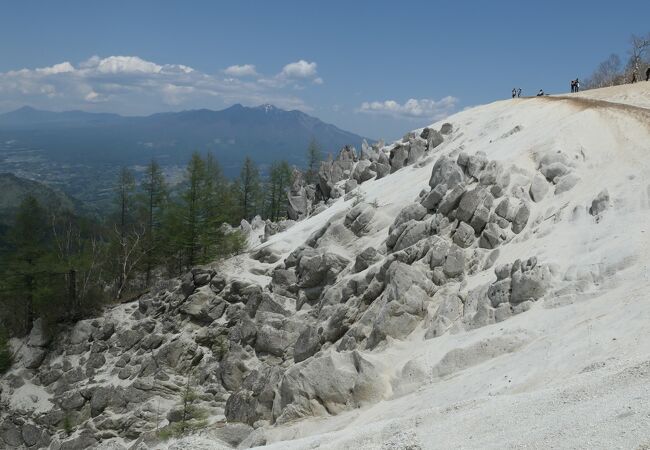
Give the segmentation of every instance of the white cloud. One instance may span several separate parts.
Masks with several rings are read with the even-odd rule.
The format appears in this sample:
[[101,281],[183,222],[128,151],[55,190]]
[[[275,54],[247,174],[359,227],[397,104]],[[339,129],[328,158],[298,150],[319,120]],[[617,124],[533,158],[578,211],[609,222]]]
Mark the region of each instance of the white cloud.
[[219,108],[235,103],[254,105],[272,103],[281,108],[311,110],[297,95],[299,89],[323,83],[316,70],[316,63],[303,61],[288,64],[276,75],[265,76],[258,73],[255,66],[251,64],[231,66],[216,74],[204,73],[182,64],[159,64],[134,56],[111,56],[104,58],[95,56],[75,65],[67,61],[47,67],[11,71],[0,73],[0,110],[10,110],[27,104],[39,108],[60,110],[65,109],[78,109],[110,111],[129,114],[142,114],[178,108]]
[[249,64],[245,64],[243,65],[234,65],[230,66],[224,70],[225,75],[231,75],[229,76],[238,77],[257,76],[257,73],[255,65]]
[[384,115],[401,118],[415,118],[440,119],[449,115],[455,108],[458,102],[457,98],[451,96],[447,96],[438,101],[430,99],[409,99],[405,103],[401,104],[393,100],[367,102],[363,102],[357,111],[363,113]]
[[74,67],[67,61],[62,63],[56,64],[50,67],[41,68],[37,68],[35,72],[41,73],[47,75],[62,73],[67,73],[74,72]]
[[287,64],[283,68],[280,75],[286,78],[303,79],[311,79],[317,76],[317,64],[314,62],[308,62],[304,60],[299,60],[299,61]]

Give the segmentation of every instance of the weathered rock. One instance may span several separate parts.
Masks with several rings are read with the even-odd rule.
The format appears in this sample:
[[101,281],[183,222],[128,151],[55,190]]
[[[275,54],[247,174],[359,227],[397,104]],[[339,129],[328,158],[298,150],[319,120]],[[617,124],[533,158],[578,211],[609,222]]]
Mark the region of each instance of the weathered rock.
[[95,389],[90,400],[91,416],[95,417],[102,413],[109,403],[115,390],[109,387],[103,387],[101,386]]
[[547,293],[551,285],[552,279],[552,275],[548,267],[538,265],[531,269],[520,271],[515,271],[512,275],[512,279],[511,283],[512,287],[510,301],[513,305],[529,300],[537,300]]
[[130,350],[132,348],[144,337],[144,333],[142,331],[133,329],[129,329],[121,332],[118,335],[118,341],[120,345],[124,351]]
[[60,405],[62,409],[67,410],[76,410],[81,408],[85,403],[85,399],[79,392],[75,391],[67,394],[60,400]]
[[470,226],[474,229],[475,233],[480,234],[488,223],[490,215],[490,210],[486,207],[484,205],[480,205],[474,213],[470,222]]
[[555,182],[556,178],[562,177],[570,172],[569,168],[560,162],[554,162],[549,164],[540,166],[540,172],[545,176],[548,181]]
[[470,222],[477,208],[485,201],[489,194],[486,189],[480,186],[464,193],[458,205],[456,216],[457,219],[468,223]]
[[463,248],[467,248],[472,245],[475,239],[474,230],[470,225],[464,222],[460,222],[454,234],[453,241],[454,243]]
[[508,278],[500,280],[494,283],[489,287],[487,295],[493,307],[497,307],[499,305],[503,303],[508,303],[510,300],[511,282],[512,281]]
[[545,197],[549,190],[549,185],[544,177],[538,174],[533,177],[529,191],[530,196],[532,200],[536,202],[540,202]]
[[70,344],[82,344],[88,342],[92,334],[93,330],[90,321],[80,321],[74,326],[70,335]]
[[264,325],[258,329],[255,345],[255,349],[257,352],[266,353],[279,357],[283,356],[288,347],[295,341],[295,337],[283,329],[277,329],[268,325]]
[[21,427],[21,435],[24,442],[27,447],[38,446],[40,447],[48,444],[50,439],[45,431],[32,424],[26,423]]
[[526,225],[530,216],[530,209],[526,204],[522,204],[517,211],[517,212],[512,223],[512,231],[516,234],[520,233]]
[[431,177],[429,181],[429,184],[432,189],[441,184],[447,184],[448,189],[452,189],[464,181],[464,176],[462,170],[453,160],[446,156],[441,156],[436,162],[433,167]]
[[253,430],[252,426],[242,423],[238,423],[226,423],[223,427],[215,428],[214,433],[219,439],[234,447],[238,446]]
[[504,234],[500,227],[494,223],[490,222],[486,226],[481,235],[479,239],[479,247],[487,249],[493,249],[499,246],[500,244],[505,238]]
[[453,244],[450,248],[444,263],[442,266],[442,269],[445,275],[449,277],[454,278],[459,276],[463,274],[465,270],[465,256],[463,250],[459,247]]
[[366,247],[362,252],[358,254],[355,261],[354,270],[356,272],[360,272],[366,269],[380,259],[377,250],[373,247]]
[[0,426],[0,436],[5,443],[11,448],[19,448],[24,445],[21,432],[18,427],[6,420]]
[[24,363],[25,368],[30,369],[36,369],[40,367],[45,358],[47,353],[44,349],[40,348],[29,348],[25,356]]
[[451,190],[447,192],[445,196],[440,203],[438,207],[438,211],[442,214],[447,215],[452,211],[457,208],[460,202],[465,191],[465,186],[462,184],[458,184]]
[[409,152],[410,148],[409,143],[403,144],[398,144],[391,149],[389,159],[392,173],[408,165]]
[[359,184],[363,183],[375,177],[376,173],[372,169],[372,162],[369,160],[362,160],[357,163],[352,176],[355,181]]
[[433,210],[437,207],[444,197],[448,189],[446,184],[439,184],[427,194],[423,197],[421,201],[421,205],[428,210]]
[[[397,239],[393,248],[393,251],[399,251],[407,248],[430,235],[430,230],[429,225],[425,222],[420,222],[412,220],[403,224],[404,228]],[[401,226],[394,230],[397,232],[403,227]]]
[[32,329],[28,337],[27,342],[28,345],[34,347],[44,347],[48,345],[51,340],[45,329],[43,321],[40,317],[33,322]]
[[411,220],[420,221],[427,213],[427,209],[419,203],[411,203],[403,208],[398,214],[389,229],[389,233],[398,227],[398,226]]
[[589,209],[589,213],[593,216],[599,215],[607,209],[610,199],[607,189],[603,189],[598,195],[592,202],[591,206]]
[[[440,304],[435,312],[425,335],[425,339],[435,338],[445,333],[456,321],[460,319],[463,313],[463,303],[460,297],[456,294],[450,294],[440,291],[434,297],[434,302],[439,301]],[[439,297],[443,297],[440,301]]]
[[467,174],[474,179],[479,180],[480,175],[483,170],[488,164],[488,158],[484,152],[479,151],[475,154],[469,156],[466,167]]
[[337,275],[348,265],[349,261],[343,256],[327,252],[324,253],[316,252],[312,254],[304,255],[300,258],[296,273],[297,273],[300,287],[305,288],[315,287],[330,284],[335,280]]
[[452,133],[453,131],[453,125],[450,123],[444,123],[441,127],[440,133],[443,135],[447,135]]
[[274,404],[273,415],[277,423],[284,423],[307,415],[320,416],[339,413],[349,408],[358,407],[368,402],[380,401],[389,389],[389,385],[376,367],[357,352],[353,352],[333,353],[308,360],[293,366],[283,375],[278,391],[278,398]]
[[345,215],[344,225],[357,235],[359,235],[367,231],[375,214],[375,208],[371,205],[367,203],[360,203],[354,207]]
[[426,127],[419,136],[427,141],[427,150],[430,151],[434,149],[444,142],[444,137],[441,135],[445,133],[439,132],[431,128]]
[[572,189],[580,181],[580,177],[574,173],[570,173],[566,175],[556,179],[555,195],[559,195]]
[[315,328],[313,327],[306,327],[298,338],[294,347],[294,362],[298,363],[314,355],[320,349],[320,338]]

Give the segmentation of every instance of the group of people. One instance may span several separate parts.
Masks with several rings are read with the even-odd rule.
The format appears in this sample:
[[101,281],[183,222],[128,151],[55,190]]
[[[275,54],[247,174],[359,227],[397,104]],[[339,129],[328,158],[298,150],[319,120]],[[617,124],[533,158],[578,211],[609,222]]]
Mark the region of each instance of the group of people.
[[576,80],[571,80],[571,91],[572,93],[577,92],[579,92],[580,86],[580,82],[578,78],[574,79]]
[[[574,79],[576,80],[571,80],[570,86],[572,93],[576,93],[580,91],[580,83],[579,78]],[[512,98],[517,98],[521,97],[522,89],[520,88],[512,88]],[[646,81],[650,81],[650,67],[648,67],[645,73],[646,77]],[[540,89],[536,96],[545,96],[544,90]],[[636,72],[633,73],[632,83],[636,82],[637,80],[636,76]]]

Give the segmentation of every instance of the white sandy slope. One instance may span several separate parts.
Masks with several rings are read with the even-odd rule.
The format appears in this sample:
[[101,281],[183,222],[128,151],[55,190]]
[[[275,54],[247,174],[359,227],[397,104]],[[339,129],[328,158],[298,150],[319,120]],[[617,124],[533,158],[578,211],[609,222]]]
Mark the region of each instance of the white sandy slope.
[[[270,449],[333,448],[340,449],[557,448],[649,448],[650,436],[650,109],[650,82],[585,92],[571,97],[519,99],[502,101],[468,110],[446,119],[455,126],[452,140],[444,143],[441,152],[454,155],[460,150],[473,154],[478,151],[518,167],[512,174],[516,183],[519,170],[528,174],[520,177],[523,184],[537,170],[536,157],[546,152],[560,150],[575,159],[574,171],[582,179],[572,190],[534,204],[527,229],[500,250],[498,264],[536,255],[541,263],[556,264],[569,282],[582,280],[581,288],[537,302],[530,311],[490,326],[424,341],[422,328],[403,341],[392,341],[384,348],[364,355],[387,369],[394,391],[382,402],[327,418],[314,418],[266,430]],[[413,200],[427,184],[435,158],[418,167],[409,166],[383,179],[360,185],[367,201],[378,200],[380,215],[373,229],[351,247],[333,249],[351,257],[370,244],[378,245],[387,235],[386,228],[400,209]],[[264,243],[288,254],[334,215],[346,211],[352,202],[340,200],[327,210],[300,223]],[[264,281],[260,271],[268,266],[244,257],[230,263],[240,276]],[[218,448],[208,432],[169,443],[169,448]],[[598,221],[586,212],[592,200],[605,187],[611,196],[609,207]],[[460,355],[454,368],[440,375],[434,368],[447,353],[455,349]],[[469,287],[495,280],[492,270],[469,277]],[[485,345],[503,348],[502,354],[490,356],[481,352]]]

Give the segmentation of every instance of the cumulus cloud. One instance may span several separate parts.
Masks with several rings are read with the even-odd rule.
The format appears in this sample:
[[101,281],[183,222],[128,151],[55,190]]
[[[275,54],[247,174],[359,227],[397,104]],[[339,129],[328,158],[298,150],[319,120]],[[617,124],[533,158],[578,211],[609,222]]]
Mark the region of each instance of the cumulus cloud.
[[357,111],[362,113],[384,115],[400,118],[422,118],[438,120],[447,116],[453,112],[458,102],[457,98],[451,96],[447,96],[438,101],[430,99],[410,99],[401,105],[398,101],[391,100],[367,102],[363,102]]
[[160,64],[134,56],[111,56],[103,58],[94,56],[78,64],[73,64],[67,61],[47,67],[17,70],[0,73],[0,110],[10,110],[27,104],[35,107],[47,109],[97,109],[129,114],[142,114],[173,108],[223,107],[236,102],[251,105],[271,103],[283,108],[311,110],[297,95],[295,86],[303,87],[323,83],[316,70],[316,63],[302,60],[285,65],[279,73],[269,76],[260,75],[253,64],[236,65],[228,67],[218,74],[208,74],[181,64]]
[[304,60],[299,60],[299,61],[287,64],[283,68],[281,74],[282,76],[287,78],[304,79],[308,79],[315,78],[317,74],[317,64],[314,62],[308,62]]
[[255,65],[247,64],[243,65],[234,65],[230,66],[224,70],[224,73],[230,76],[237,77],[258,76]]

